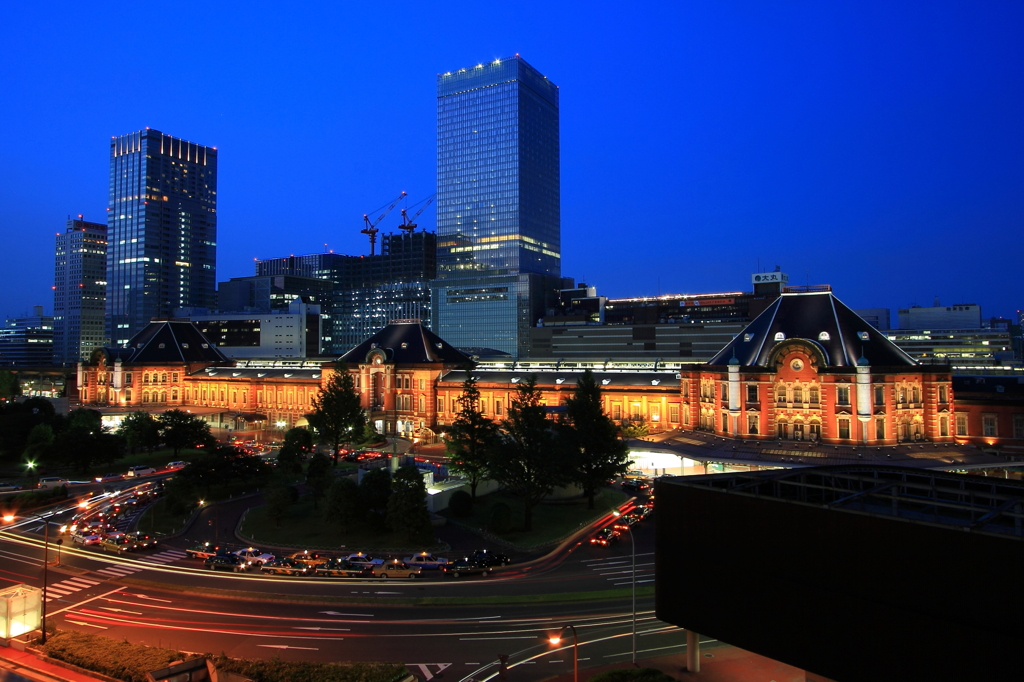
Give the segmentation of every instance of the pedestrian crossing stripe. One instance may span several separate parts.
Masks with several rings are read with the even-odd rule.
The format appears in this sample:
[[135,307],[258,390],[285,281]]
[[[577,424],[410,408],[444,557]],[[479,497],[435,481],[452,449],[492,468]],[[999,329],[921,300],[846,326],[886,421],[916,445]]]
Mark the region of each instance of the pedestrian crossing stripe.
[[55,598],[64,597],[81,590],[89,588],[100,584],[96,582],[78,578],[71,578],[47,586],[46,590],[48,595],[53,594],[57,597],[47,596],[46,602],[52,601]]

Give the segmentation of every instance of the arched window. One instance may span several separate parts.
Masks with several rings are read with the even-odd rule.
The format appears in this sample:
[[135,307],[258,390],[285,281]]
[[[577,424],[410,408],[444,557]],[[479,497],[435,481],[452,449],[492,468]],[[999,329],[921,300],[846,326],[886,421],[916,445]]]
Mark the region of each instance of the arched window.
[[150,397],[148,392],[144,392],[143,395],[143,403],[148,403]]
[[160,394],[160,402],[162,403],[166,403],[167,401],[167,393],[163,390]]
[[793,388],[793,403],[803,403],[803,390],[801,386],[797,386]]

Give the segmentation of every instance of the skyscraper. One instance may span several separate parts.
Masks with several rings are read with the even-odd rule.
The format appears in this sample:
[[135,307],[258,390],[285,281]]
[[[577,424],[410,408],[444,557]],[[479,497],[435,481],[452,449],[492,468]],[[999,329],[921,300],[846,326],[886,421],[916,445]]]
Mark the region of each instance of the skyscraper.
[[122,345],[148,325],[152,317],[170,317],[177,308],[215,308],[216,301],[217,150],[148,129],[112,138],[110,149],[110,175],[108,217],[107,336],[116,347]]
[[80,217],[67,221],[66,231],[56,235],[54,295],[53,363],[58,364],[73,364],[88,358],[94,349],[106,346],[105,325],[105,313],[107,274],[107,225],[85,221]]
[[560,276],[559,90],[518,55],[437,75],[438,120],[437,164],[437,277],[432,286],[433,331],[458,348],[489,348],[524,357],[529,343],[528,330],[567,284]]

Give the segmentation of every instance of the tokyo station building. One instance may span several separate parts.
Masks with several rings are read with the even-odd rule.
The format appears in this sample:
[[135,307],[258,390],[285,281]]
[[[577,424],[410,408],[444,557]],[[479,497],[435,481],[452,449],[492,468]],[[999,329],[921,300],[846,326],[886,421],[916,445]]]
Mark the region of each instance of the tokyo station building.
[[[948,365],[919,364],[842,303],[825,287],[785,291],[707,364],[664,361],[519,360],[476,362],[414,320],[396,320],[339,358],[352,373],[369,419],[379,432],[434,442],[454,420],[467,371],[476,377],[485,415],[502,420],[519,384],[533,376],[554,419],[584,370],[591,369],[602,388],[605,412],[618,423],[645,423],[653,441],[676,439],[693,448],[707,447],[710,441],[767,446],[769,441],[849,450],[925,444],[996,449],[1005,454],[1024,453],[1024,390],[1015,377],[990,378],[953,376]],[[314,398],[335,371],[335,359],[230,361],[187,320],[155,320],[122,348],[100,349],[78,369],[79,404],[100,409],[110,425],[137,409],[157,413],[174,408],[192,411],[219,429],[277,437],[289,427],[304,426]],[[955,394],[970,385],[969,399],[959,402]]]

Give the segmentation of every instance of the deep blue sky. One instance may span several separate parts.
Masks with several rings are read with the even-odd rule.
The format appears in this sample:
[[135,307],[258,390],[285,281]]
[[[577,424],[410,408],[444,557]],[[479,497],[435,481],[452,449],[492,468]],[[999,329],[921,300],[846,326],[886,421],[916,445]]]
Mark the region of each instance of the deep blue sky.
[[[436,73],[518,53],[561,87],[562,274],[584,280],[609,297],[746,290],[756,269],[781,265],[795,284],[831,283],[840,299],[857,308],[977,302],[986,315],[1007,315],[1024,306],[1020,273],[1024,194],[1024,3],[612,2],[321,3],[318,9],[282,9],[280,2],[207,2],[170,3],[3,3],[0,13],[0,268],[6,274],[0,316],[22,315],[37,303],[52,311],[54,237],[70,213],[105,222],[109,138],[148,126],[219,149],[218,280],[252,274],[252,259],[315,252],[366,253],[361,217],[405,189],[415,201],[435,191]],[[432,207],[418,221],[433,229]],[[381,227],[398,225],[397,210]]]

